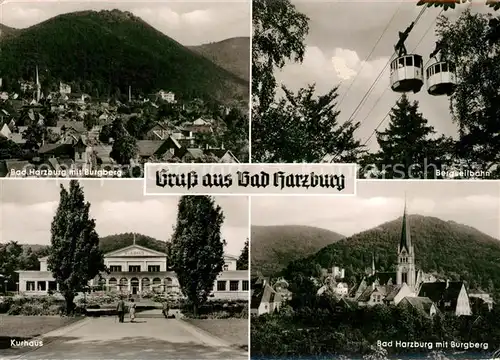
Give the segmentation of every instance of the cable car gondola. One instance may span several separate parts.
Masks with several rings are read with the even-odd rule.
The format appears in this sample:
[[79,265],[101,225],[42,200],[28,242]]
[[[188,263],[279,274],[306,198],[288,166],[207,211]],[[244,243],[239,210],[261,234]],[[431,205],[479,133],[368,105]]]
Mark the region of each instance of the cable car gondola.
[[424,83],[423,74],[423,65],[422,56],[415,54],[406,54],[398,57],[391,62],[390,77],[391,89],[396,92],[401,93],[411,92],[416,93],[420,91]]
[[439,61],[429,65],[426,69],[426,80],[427,90],[428,94],[435,96],[439,96],[444,95],[450,96],[455,90],[457,85],[455,71],[454,66],[444,61]]

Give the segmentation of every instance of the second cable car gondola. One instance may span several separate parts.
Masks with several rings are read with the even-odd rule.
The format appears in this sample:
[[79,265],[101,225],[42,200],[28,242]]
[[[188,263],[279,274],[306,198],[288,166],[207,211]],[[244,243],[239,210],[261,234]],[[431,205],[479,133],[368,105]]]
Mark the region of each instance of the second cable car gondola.
[[406,54],[408,55],[399,56],[391,62],[390,77],[391,89],[396,92],[401,93],[411,92],[416,93],[420,91],[424,83],[423,74],[423,65],[422,56],[415,54]]
[[426,79],[427,91],[430,95],[437,96],[445,95],[450,96],[455,91],[457,84],[456,79],[455,70],[453,65],[447,62],[443,61],[438,61],[428,66],[426,70]]

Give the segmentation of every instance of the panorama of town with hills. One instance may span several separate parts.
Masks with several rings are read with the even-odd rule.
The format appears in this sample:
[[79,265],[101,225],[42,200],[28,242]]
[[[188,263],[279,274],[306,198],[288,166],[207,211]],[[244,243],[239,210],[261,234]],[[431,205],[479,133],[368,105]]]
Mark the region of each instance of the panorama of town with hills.
[[[128,12],[112,11],[85,11],[60,15],[25,29],[14,29],[0,24],[2,45],[0,67],[2,75],[0,82],[0,176],[23,177],[29,176],[140,177],[144,162],[171,162],[234,163],[248,161],[249,38],[241,37],[203,45],[186,47],[153,28],[141,19]],[[61,53],[74,53],[75,57],[61,56]],[[101,29],[96,36],[96,28]]]

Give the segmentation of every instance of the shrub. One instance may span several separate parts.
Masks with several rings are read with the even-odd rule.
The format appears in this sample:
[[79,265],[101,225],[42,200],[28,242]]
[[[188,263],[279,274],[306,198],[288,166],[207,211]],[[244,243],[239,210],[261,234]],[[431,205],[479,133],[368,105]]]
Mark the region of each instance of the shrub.
[[[214,299],[206,302],[206,303],[199,307],[196,318],[204,319],[208,318],[215,319],[240,318],[248,318],[249,311],[248,306],[248,301],[242,300],[230,300]],[[194,317],[192,305],[186,301],[181,306],[182,313],[187,317]]]
[[7,313],[13,303],[12,297],[8,297],[1,297],[0,300],[0,313]]

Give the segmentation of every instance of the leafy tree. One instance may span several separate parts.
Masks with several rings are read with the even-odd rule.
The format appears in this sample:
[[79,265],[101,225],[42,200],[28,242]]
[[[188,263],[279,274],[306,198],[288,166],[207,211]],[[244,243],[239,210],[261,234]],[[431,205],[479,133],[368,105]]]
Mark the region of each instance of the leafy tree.
[[21,157],[22,152],[22,148],[16,143],[11,140],[1,137],[0,138],[0,160],[15,159]]
[[382,131],[377,131],[376,135],[380,150],[371,157],[371,163],[375,165],[376,171],[375,175],[382,178],[403,178],[407,179],[440,178],[437,171],[442,171],[451,161],[452,140],[444,137],[435,138],[436,133],[433,127],[429,125],[427,120],[418,111],[418,102],[411,103],[404,94],[391,111],[390,116],[390,122],[388,128]]
[[92,279],[105,269],[103,255],[99,247],[99,238],[95,228],[95,220],[89,217],[90,203],[85,202],[84,193],[77,180],[71,180],[68,189],[61,185],[60,198],[59,204],[51,226],[51,249],[48,260],[48,267],[59,286],[60,291],[65,298],[67,315],[72,313],[74,308],[73,300],[77,293],[84,290],[88,283]]
[[441,17],[437,25],[438,41],[441,45],[443,58],[455,65],[458,85],[450,100],[450,107],[453,118],[459,128],[459,139],[457,145],[457,153],[463,161],[464,169],[475,171],[497,171],[496,177],[500,176],[498,165],[500,160],[500,95],[497,91],[500,87],[500,37],[492,36],[497,29],[498,19],[489,20],[492,16],[478,13],[473,14],[468,9],[455,21],[450,20],[445,17]]
[[98,120],[95,116],[92,115],[87,113],[85,116],[83,122],[85,127],[89,132],[94,126],[98,125],[99,121]]
[[137,116],[133,116],[127,121],[126,125],[126,129],[130,135],[138,139],[142,138],[144,134],[145,126],[145,119],[141,117]]
[[123,136],[127,135],[127,131],[124,122],[121,118],[118,118],[113,121],[109,130],[109,133],[110,137],[114,139],[115,141],[123,137]]
[[253,2],[252,79],[252,153],[254,162],[321,162],[326,155],[333,155],[336,161],[354,162],[360,151],[360,143],[353,138],[353,133],[360,125],[349,121],[341,125],[337,123],[338,112],[334,111],[337,87],[323,95],[315,97],[315,86],[311,85],[295,94],[284,87],[285,97],[279,101],[275,101],[277,85],[274,73],[285,66],[287,61],[302,63],[305,52],[304,41],[309,29],[307,17],[296,10],[289,0],[261,0]]
[[305,52],[305,46],[304,42],[309,30],[308,17],[297,11],[296,7],[288,0],[258,0],[252,2],[252,20],[253,26],[252,49],[252,81],[253,115],[261,115],[265,113],[274,99],[276,87],[276,81],[274,75],[275,70],[282,69],[287,61],[302,62]]
[[112,149],[110,155],[117,163],[124,165],[129,164],[131,159],[135,158],[137,156],[138,152],[137,142],[135,138],[129,135],[125,135],[117,139],[113,144]]
[[183,196],[180,200],[178,206],[177,222],[172,241],[171,249],[173,267],[177,275],[182,292],[189,300],[193,307],[193,311],[196,316],[198,309],[207,299],[212,289],[217,276],[222,272],[224,263],[224,248],[225,242],[221,236],[221,227],[224,220],[224,216],[221,207],[215,204],[213,198],[206,196]]
[[45,126],[37,123],[32,123],[23,131],[22,137],[26,140],[25,147],[31,150],[35,149],[39,149],[40,146],[44,140],[47,134],[47,130]]
[[104,125],[101,130],[99,134],[99,141],[100,141],[104,143],[109,143],[109,142],[112,137],[112,126],[110,125]]
[[249,259],[249,254],[248,249],[249,243],[248,238],[245,243],[244,247],[237,261],[237,270],[247,270],[249,269],[248,265]]
[[[417,2],[417,6],[438,7],[442,7],[445,11],[449,9],[455,9],[456,5],[464,3],[470,3],[472,0],[445,0],[447,1],[439,0],[420,0]],[[485,4],[494,9],[495,10],[500,10],[500,3],[496,0],[485,0]]]
[[347,122],[339,124],[337,118],[339,112],[335,110],[337,94],[337,88],[332,89],[329,93],[315,98],[315,85],[311,85],[306,88],[301,89],[295,94],[284,87],[285,97],[269,108],[267,114],[276,124],[280,124],[280,129],[274,128],[274,132],[266,132],[267,148],[272,149],[265,157],[267,162],[279,162],[283,163],[302,162],[312,163],[321,161],[325,156],[333,154],[338,161],[355,162],[360,152],[361,143],[353,138],[354,131],[359,127],[360,123]]
[[273,151],[274,147],[269,146],[266,141],[268,132],[278,133],[278,129],[282,129],[282,124],[275,122],[268,114],[268,110],[274,100],[277,86],[274,72],[283,68],[288,60],[302,63],[305,52],[304,40],[308,33],[309,29],[307,16],[299,12],[289,0],[258,0],[252,2],[252,20],[253,26],[252,49],[252,147],[253,161],[266,162],[266,151]]
[[8,282],[7,287],[10,289],[17,279],[16,271],[20,269],[20,258],[23,251],[22,247],[16,242],[12,241],[6,244],[0,244],[0,274],[5,275]]

